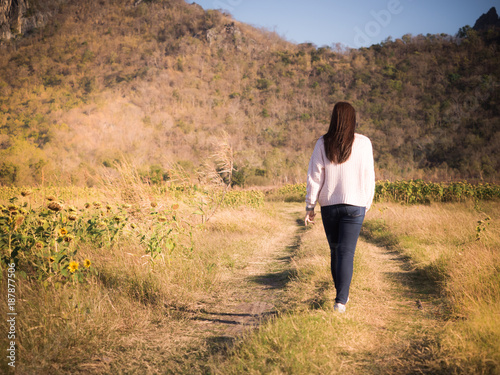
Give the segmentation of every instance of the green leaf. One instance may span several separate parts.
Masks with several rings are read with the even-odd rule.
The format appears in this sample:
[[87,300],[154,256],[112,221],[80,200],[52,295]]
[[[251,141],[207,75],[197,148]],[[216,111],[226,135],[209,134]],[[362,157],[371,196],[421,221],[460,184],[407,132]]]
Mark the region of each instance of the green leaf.
[[56,263],[60,263],[67,258],[67,255],[63,252],[59,252],[56,257],[55,262]]

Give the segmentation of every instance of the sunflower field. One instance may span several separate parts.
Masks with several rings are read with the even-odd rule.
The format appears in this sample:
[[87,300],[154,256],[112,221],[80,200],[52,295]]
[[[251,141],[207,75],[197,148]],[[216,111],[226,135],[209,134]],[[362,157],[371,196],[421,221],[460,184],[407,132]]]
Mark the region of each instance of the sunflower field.
[[[160,251],[172,252],[180,243],[179,236],[189,237],[189,225],[183,222],[175,212],[180,207],[177,203],[166,207],[158,207],[153,201],[148,208],[128,204],[114,205],[96,201],[84,203],[81,207],[68,204],[52,195],[45,197],[46,204],[32,205],[28,201],[31,191],[23,190],[20,198],[15,196],[9,199],[9,203],[0,207],[0,238],[1,260],[3,266],[14,262],[21,276],[42,280],[73,281],[82,281],[86,275],[98,272],[92,265],[92,260],[79,257],[78,248],[86,244],[100,248],[112,247],[120,237],[137,238],[153,260]],[[142,222],[142,226],[133,222]]]
[[[160,190],[150,189],[142,193],[144,199],[130,203],[121,196],[112,204],[104,192],[97,189],[63,188],[48,190],[4,187],[0,189],[0,262],[3,268],[14,262],[21,276],[47,282],[82,282],[87,275],[98,273],[91,259],[81,257],[78,250],[83,246],[104,249],[113,247],[122,240],[142,248],[145,256],[152,262],[159,256],[168,262],[175,253],[189,254],[193,249],[192,232],[220,207],[228,208],[241,206],[258,207],[264,203],[264,194],[259,191],[229,191],[225,194],[196,186],[180,187],[173,186]],[[197,215],[203,215],[202,223],[197,223]]]
[[[407,204],[418,204],[434,202],[462,202],[469,199],[480,200],[488,200],[500,198],[500,185],[488,183],[473,184],[468,182],[459,182],[443,183],[426,182],[422,180],[413,180],[405,181],[379,181],[376,183],[374,200],[376,202],[386,201],[397,202]],[[289,184],[267,192],[268,197],[272,200],[290,202],[292,201],[301,202],[305,200],[306,190],[306,183],[300,184]]]

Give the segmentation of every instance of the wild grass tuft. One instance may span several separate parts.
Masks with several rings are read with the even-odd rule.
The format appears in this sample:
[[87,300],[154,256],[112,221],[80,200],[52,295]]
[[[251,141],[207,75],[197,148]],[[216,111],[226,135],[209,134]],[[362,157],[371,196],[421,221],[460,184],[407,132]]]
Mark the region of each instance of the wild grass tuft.
[[[232,352],[230,361],[214,371],[221,374],[328,374],[337,373],[342,367],[346,358],[366,349],[363,345],[369,335],[368,329],[351,317],[336,317],[331,311],[320,310],[311,311],[283,316],[262,326],[258,332],[250,336]],[[350,348],[350,342],[357,342],[356,348]]]

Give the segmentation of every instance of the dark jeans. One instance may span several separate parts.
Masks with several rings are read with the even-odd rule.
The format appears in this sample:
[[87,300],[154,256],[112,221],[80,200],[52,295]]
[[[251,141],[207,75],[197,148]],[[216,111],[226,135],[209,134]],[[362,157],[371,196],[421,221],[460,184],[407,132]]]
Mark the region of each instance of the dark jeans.
[[321,212],[323,224],[331,252],[331,270],[335,287],[337,292],[335,302],[345,304],[348,298],[350,285],[352,279],[354,254],[357,242],[365,215],[365,207],[354,206],[343,204],[334,205],[321,207]]

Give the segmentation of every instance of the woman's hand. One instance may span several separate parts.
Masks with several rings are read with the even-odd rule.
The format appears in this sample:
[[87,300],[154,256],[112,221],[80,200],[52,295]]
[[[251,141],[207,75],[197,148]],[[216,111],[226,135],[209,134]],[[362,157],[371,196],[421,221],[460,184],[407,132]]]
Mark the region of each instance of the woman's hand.
[[306,215],[304,221],[306,227],[308,224],[309,223],[314,224],[314,219],[316,215],[314,211],[306,211]]

